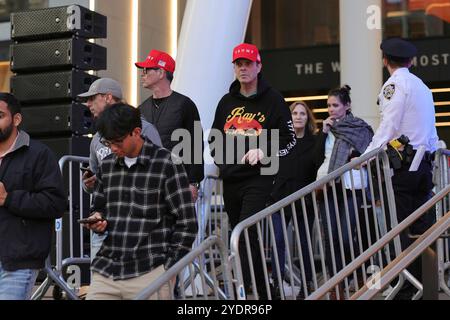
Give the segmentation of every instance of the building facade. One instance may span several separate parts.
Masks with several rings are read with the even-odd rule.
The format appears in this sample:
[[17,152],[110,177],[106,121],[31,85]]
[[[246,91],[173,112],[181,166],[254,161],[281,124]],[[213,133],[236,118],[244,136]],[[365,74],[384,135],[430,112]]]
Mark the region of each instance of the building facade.
[[[261,50],[263,58],[263,72],[272,85],[282,92],[288,101],[303,99],[308,101],[320,121],[326,116],[326,95],[328,90],[341,84],[344,79],[362,79],[349,84],[357,91],[363,86],[368,86],[372,92],[377,92],[388,73],[382,74],[382,66],[376,55],[368,57],[367,68],[362,69],[359,78],[342,74],[353,68],[346,59],[341,59],[341,55],[349,56],[360,43],[346,39],[348,29],[344,28],[345,23],[356,23],[358,12],[347,7],[361,0],[321,0],[317,1],[303,0],[252,0],[245,41],[256,44]],[[108,20],[108,37],[95,41],[108,49],[108,69],[97,74],[115,78],[123,84],[125,95],[131,104],[140,104],[150,93],[140,87],[138,70],[134,66],[134,62],[143,59],[152,48],[158,48],[177,56],[177,45],[188,0],[71,0],[0,0],[0,90],[8,90],[9,74],[9,12],[73,4],[78,4],[107,16]],[[419,75],[433,91],[436,107],[436,121],[440,137],[450,145],[450,0],[385,0],[367,1],[367,12],[360,12],[370,18],[373,13],[375,30],[380,38],[399,36],[411,39],[420,50],[411,71]],[[375,102],[368,93],[357,100],[357,115],[370,117],[378,113]],[[217,104],[213,103],[204,108],[200,106],[201,118]],[[371,79],[380,74],[376,81],[366,83],[363,79]],[[199,85],[198,90],[204,94],[205,88]],[[180,52],[177,61],[184,52]],[[365,110],[371,110],[366,115]]]

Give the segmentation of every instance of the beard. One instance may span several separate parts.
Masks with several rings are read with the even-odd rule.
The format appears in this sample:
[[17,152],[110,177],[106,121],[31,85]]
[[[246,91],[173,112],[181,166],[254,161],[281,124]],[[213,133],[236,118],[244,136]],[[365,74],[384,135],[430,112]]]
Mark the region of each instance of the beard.
[[9,139],[13,131],[14,127],[12,120],[11,123],[9,126],[2,130],[1,128],[0,131],[0,142],[3,142]]

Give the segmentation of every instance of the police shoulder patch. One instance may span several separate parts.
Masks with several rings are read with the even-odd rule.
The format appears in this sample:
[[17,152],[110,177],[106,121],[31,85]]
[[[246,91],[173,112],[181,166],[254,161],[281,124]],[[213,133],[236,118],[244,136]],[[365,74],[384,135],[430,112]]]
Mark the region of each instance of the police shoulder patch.
[[388,100],[391,100],[395,93],[395,85],[393,84],[389,84],[384,87],[383,93],[384,97]]

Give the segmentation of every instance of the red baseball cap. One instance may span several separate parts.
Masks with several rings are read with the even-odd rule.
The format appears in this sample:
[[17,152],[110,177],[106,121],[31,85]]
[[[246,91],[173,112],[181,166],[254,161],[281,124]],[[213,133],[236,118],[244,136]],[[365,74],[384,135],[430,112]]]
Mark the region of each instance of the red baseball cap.
[[242,43],[234,48],[233,51],[233,58],[232,62],[234,63],[236,60],[241,58],[256,62],[261,63],[261,58],[258,49],[255,45],[244,43]]
[[135,63],[136,67],[141,68],[160,68],[172,73],[175,71],[175,64],[176,66],[174,59],[168,54],[164,52],[156,50],[151,50],[148,56],[145,61],[141,62],[137,62]]

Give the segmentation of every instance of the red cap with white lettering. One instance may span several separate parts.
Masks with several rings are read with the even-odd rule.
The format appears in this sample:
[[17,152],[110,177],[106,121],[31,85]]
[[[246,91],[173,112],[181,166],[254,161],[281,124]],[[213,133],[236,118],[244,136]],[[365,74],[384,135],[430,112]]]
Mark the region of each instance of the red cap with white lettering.
[[234,63],[237,59],[246,59],[254,62],[261,63],[261,58],[258,49],[255,45],[244,43],[242,43],[234,48],[233,51],[233,58],[232,62]]
[[135,63],[136,67],[141,68],[160,68],[172,73],[175,71],[175,62],[173,58],[168,54],[164,52],[156,50],[151,50],[148,56],[145,61],[141,62],[137,62]]

